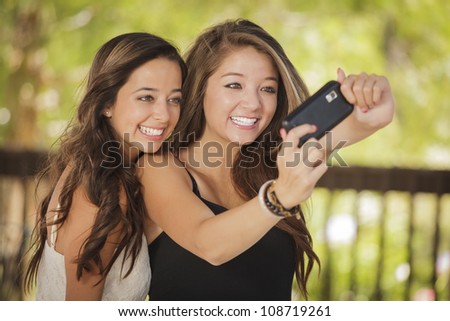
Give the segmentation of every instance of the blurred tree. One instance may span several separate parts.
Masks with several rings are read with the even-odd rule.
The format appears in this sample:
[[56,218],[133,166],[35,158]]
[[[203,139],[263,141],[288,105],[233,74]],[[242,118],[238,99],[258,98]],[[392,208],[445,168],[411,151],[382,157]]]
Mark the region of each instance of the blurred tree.
[[313,92],[329,79],[334,78],[336,67],[341,66],[348,72],[365,71],[388,75],[397,100],[397,111],[394,123],[373,137],[341,152],[350,163],[371,165],[421,167],[450,167],[450,104],[445,96],[450,85],[450,30],[447,21],[450,11],[450,2],[443,0],[426,1],[408,0],[396,1],[382,0],[372,1],[344,0],[337,2],[321,0],[311,1],[279,0],[247,1],[238,3],[210,0],[207,5],[201,0],[146,1],[142,0],[131,1],[119,0],[114,2],[81,0],[66,2],[50,0],[3,0],[0,9],[1,38],[0,83],[5,90],[0,93],[0,145],[47,148],[61,132],[76,106],[78,90],[96,50],[103,42],[120,33],[132,31],[146,31],[156,33],[173,41],[183,52],[202,28],[228,18],[246,17],[262,25],[280,41]]
[[[323,0],[251,0],[236,2],[193,0],[115,0],[76,0],[68,1],[46,0],[0,0],[0,103],[0,147],[48,149],[65,127],[74,112],[85,77],[96,50],[107,40],[119,34],[134,31],[145,31],[157,34],[174,42],[184,52],[197,34],[206,27],[227,19],[242,17],[252,20],[264,27],[278,39],[313,93],[328,79],[335,78],[336,67],[342,67],[348,73],[363,72],[385,74],[390,80],[397,104],[395,119],[392,124],[367,140],[341,151],[341,156],[350,164],[439,168],[450,168],[450,102],[447,98],[450,82],[450,3],[446,0],[376,0],[372,1],[350,0],[333,1]],[[356,277],[361,292],[367,298],[371,296],[372,282],[371,267],[372,257],[366,257],[377,244],[371,226],[362,226],[365,233],[359,250],[362,260],[360,269]],[[385,270],[393,271],[404,262],[404,253],[398,249],[398,237],[406,239],[407,231],[393,231],[396,241],[386,240],[393,249]],[[336,265],[347,248],[325,249],[320,236],[321,230],[313,230],[320,256]],[[340,278],[330,294],[333,299],[338,298],[351,266],[344,258],[332,276]],[[333,215],[333,209],[320,209],[321,202],[316,202],[313,225]],[[321,285],[314,285],[310,291],[317,298]],[[392,299],[401,299],[401,292],[391,291]],[[398,205],[396,205],[392,217],[398,217]],[[427,273],[419,269],[419,278]]]
[[33,148],[37,142],[39,130],[36,121],[37,115],[36,100],[36,96],[43,84],[42,73],[42,62],[39,56],[39,51],[45,44],[44,38],[42,32],[42,19],[39,1],[24,4],[16,3],[9,8],[13,14],[3,21],[9,22],[3,30],[2,35],[4,36],[6,48],[2,48],[5,52],[5,66],[9,69],[6,78],[5,94],[3,98],[10,111],[15,111],[11,113],[11,119],[7,125],[6,145],[10,144],[20,148]]

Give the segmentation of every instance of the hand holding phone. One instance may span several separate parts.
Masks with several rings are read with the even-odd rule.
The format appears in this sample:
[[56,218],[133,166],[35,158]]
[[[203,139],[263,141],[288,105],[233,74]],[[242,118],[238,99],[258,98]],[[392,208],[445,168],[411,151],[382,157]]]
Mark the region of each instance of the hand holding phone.
[[311,124],[317,126],[317,131],[311,134],[306,135],[300,139],[300,145],[304,144],[309,138],[313,137],[319,139],[343,120],[353,111],[354,106],[346,100],[340,90],[340,83],[333,80],[327,83],[314,94],[306,100],[286,117],[281,126],[288,131],[293,128],[303,124]]

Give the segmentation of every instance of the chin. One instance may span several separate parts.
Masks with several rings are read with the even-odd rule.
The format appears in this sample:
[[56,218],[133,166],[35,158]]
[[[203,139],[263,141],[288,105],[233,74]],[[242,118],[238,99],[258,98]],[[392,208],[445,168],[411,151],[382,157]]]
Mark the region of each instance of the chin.
[[254,140],[244,140],[246,141],[239,142],[239,145],[243,146],[246,145],[250,145],[250,144],[254,143]]
[[139,142],[139,144],[138,148],[141,152],[146,153],[153,153],[157,152],[160,148],[162,144],[161,142],[145,141],[147,142]]
[[250,138],[248,135],[244,137],[242,136],[244,135],[234,135],[231,137],[229,137],[229,141],[234,144],[238,144],[239,146],[248,145],[249,145],[255,142],[256,137],[253,137],[253,134]]
[[144,153],[152,154],[158,152],[160,150],[161,144],[155,144],[151,147],[145,148]]
[[253,141],[255,140],[233,140],[235,141],[231,140],[232,144],[235,144],[240,146],[244,146],[249,145],[255,142]]

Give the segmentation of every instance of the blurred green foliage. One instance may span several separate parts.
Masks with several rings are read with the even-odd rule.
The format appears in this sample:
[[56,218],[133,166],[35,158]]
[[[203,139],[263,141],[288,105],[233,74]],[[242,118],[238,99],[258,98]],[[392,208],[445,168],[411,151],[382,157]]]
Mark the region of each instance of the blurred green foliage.
[[346,161],[353,164],[439,168],[450,168],[450,104],[447,95],[450,84],[450,26],[447,21],[450,11],[450,3],[445,0],[358,1],[354,0],[329,1],[325,0],[255,0],[226,2],[214,0],[206,2],[199,0],[109,1],[1,0],[0,7],[0,87],[4,89],[0,93],[0,145],[31,148],[48,148],[73,114],[82,88],[82,82],[96,51],[105,41],[121,33],[133,31],[146,31],[158,34],[173,41],[183,52],[203,28],[226,19],[245,17],[263,26],[279,40],[313,93],[327,80],[335,78],[335,69],[340,66],[348,73],[368,72],[386,75],[390,79],[397,103],[396,115],[393,124],[361,143],[340,151]]

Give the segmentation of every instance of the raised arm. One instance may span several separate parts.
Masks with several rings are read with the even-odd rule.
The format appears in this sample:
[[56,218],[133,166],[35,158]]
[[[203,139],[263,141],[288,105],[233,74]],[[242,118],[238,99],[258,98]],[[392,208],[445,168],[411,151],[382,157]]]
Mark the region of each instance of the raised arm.
[[[281,219],[268,211],[265,207],[261,205],[257,197],[243,204],[218,215],[214,215],[210,210],[192,191],[192,184],[187,172],[171,154],[162,156],[146,155],[140,160],[140,169],[144,198],[151,220],[181,246],[192,253],[215,265],[219,265],[226,262],[240,254],[257,242],[261,237]],[[276,192],[285,207],[291,207],[298,204],[309,197],[317,181],[327,169],[324,162],[319,167],[311,167],[301,162],[292,166],[297,154],[301,153],[301,149],[294,144],[300,137],[315,130],[313,126],[305,125],[291,130],[285,138],[291,141],[286,150],[278,159],[280,174],[275,187]],[[325,157],[320,152],[316,151],[318,159]],[[164,164],[164,166],[154,166],[150,164]]]

